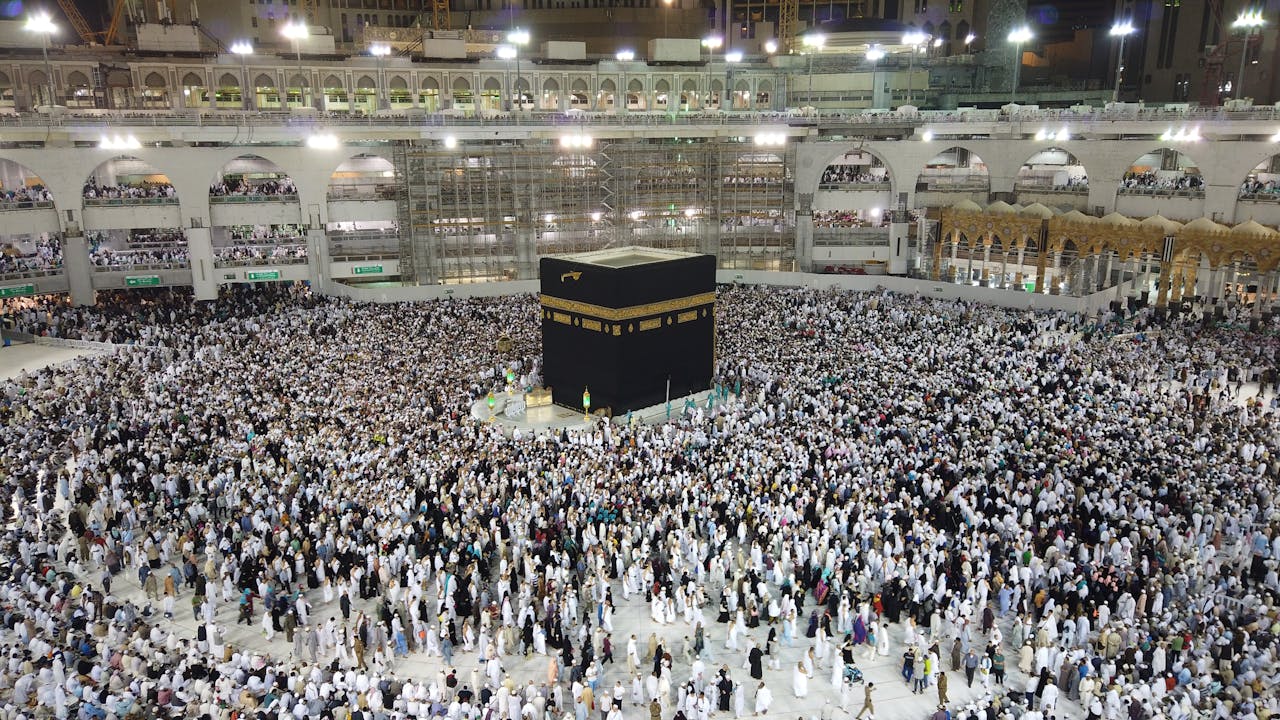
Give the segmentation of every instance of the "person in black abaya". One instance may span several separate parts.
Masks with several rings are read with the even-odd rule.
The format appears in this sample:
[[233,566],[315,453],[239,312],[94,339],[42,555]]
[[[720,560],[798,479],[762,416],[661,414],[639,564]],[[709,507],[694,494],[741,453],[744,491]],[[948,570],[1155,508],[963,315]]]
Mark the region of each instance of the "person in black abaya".
[[729,711],[733,693],[733,683],[728,675],[728,671],[727,666],[719,671],[719,678],[717,682],[717,686],[719,691],[718,700],[718,709],[723,712]]
[[762,662],[764,653],[759,646],[753,646],[749,652],[750,675],[753,679],[758,680],[762,679]]

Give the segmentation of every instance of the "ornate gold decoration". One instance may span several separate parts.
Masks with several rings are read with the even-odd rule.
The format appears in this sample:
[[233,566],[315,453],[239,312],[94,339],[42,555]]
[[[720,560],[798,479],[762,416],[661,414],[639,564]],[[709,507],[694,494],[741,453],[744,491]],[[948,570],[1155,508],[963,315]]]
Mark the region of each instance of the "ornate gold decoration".
[[641,332],[660,328],[662,326],[662,322],[661,318],[653,318],[640,321],[639,326]]
[[677,314],[677,323],[683,323],[696,320],[699,314],[697,310],[684,312]]
[[583,318],[580,325],[585,329],[596,331],[600,331],[602,327],[602,323],[598,320]]
[[715,292],[710,292],[697,295],[616,309],[547,295],[541,295],[541,303],[543,307],[594,317],[606,321],[617,321],[635,319],[642,317],[680,311],[704,305],[712,305],[715,300]]
[[564,283],[567,279],[571,279],[575,281],[579,280],[583,273],[582,271],[570,271],[572,272],[567,272],[561,275],[561,282]]

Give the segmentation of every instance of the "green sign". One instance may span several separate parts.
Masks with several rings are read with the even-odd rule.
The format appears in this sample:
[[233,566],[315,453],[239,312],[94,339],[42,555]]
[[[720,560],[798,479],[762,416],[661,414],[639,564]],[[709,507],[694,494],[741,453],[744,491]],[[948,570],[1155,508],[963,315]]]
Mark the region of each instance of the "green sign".
[[353,268],[354,275],[375,274],[382,274],[385,268],[381,265],[369,265],[365,266],[357,266]]
[[1029,282],[1025,282],[1024,285],[1025,291],[1029,293],[1035,293],[1035,284],[1034,280]]
[[276,280],[280,279],[280,272],[277,270],[273,270],[269,271],[251,271],[246,273],[247,279],[252,281],[257,280]]
[[126,276],[126,287],[140,287],[159,286],[161,281],[160,275],[148,275],[144,276]]
[[21,285],[5,287],[0,287],[0,298],[24,296],[34,294],[35,290],[34,284]]

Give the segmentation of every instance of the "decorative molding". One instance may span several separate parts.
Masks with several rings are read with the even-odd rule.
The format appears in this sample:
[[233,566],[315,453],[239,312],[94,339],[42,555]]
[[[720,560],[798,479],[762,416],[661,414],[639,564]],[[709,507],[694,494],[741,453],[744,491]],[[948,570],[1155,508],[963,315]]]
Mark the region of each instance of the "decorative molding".
[[605,321],[615,322],[648,316],[681,311],[705,305],[713,305],[715,301],[715,292],[710,292],[697,295],[622,308],[609,308],[593,304],[545,295],[540,296],[542,307],[570,312],[599,319]]

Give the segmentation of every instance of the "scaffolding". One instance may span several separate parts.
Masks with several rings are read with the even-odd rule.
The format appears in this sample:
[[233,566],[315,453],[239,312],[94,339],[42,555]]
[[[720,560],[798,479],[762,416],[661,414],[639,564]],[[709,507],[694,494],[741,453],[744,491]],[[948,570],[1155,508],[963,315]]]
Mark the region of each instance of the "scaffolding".
[[634,245],[717,254],[721,268],[792,270],[794,266],[794,199],[788,148],[760,149],[744,138],[648,139],[597,139],[588,147],[566,147],[552,140],[468,142],[449,149],[435,142],[406,142],[395,151],[401,234],[401,276],[407,282],[422,284],[477,282],[536,278],[539,256]]

